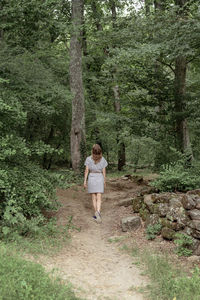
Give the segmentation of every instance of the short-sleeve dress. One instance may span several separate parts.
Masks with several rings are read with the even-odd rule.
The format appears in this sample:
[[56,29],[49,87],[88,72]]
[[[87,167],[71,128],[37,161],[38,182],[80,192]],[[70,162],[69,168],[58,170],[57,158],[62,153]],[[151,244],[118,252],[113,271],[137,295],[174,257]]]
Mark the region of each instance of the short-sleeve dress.
[[99,162],[95,164],[94,159],[93,161],[92,156],[88,156],[90,157],[87,157],[85,162],[85,166],[88,166],[89,171],[88,182],[88,193],[104,193],[104,181],[103,170],[108,164],[104,157],[103,156]]

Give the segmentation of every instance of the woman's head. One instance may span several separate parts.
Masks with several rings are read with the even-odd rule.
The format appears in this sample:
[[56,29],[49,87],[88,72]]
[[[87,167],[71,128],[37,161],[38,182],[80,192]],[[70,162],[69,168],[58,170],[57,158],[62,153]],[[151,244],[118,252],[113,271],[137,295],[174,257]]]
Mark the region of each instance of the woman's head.
[[94,144],[92,148],[92,157],[95,162],[97,162],[101,160],[102,156],[102,151],[101,147],[97,144]]

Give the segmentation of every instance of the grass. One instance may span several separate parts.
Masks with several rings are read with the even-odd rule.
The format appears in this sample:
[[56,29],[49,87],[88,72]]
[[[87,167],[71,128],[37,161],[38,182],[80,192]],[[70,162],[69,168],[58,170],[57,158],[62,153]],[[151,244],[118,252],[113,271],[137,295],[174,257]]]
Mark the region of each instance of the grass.
[[42,254],[49,255],[54,254],[60,250],[72,240],[70,234],[71,230],[75,230],[80,231],[80,229],[75,227],[73,223],[72,217],[70,217],[67,224],[64,226],[57,226],[55,221],[51,221],[45,225],[39,228],[39,230],[34,234],[26,236],[22,236],[15,232],[7,238],[1,239],[0,245],[4,245],[11,248],[17,252],[24,253],[22,252],[28,253],[34,255]]
[[[149,275],[151,282],[147,287],[149,294],[149,299],[156,300],[174,300],[172,299],[181,300],[200,300],[200,269],[196,266],[189,274],[182,270],[180,265],[179,267],[170,262],[170,258],[161,254],[153,253],[148,250],[140,250],[136,247],[134,247],[131,255],[138,259],[135,262],[136,265],[143,264],[145,271],[145,275]],[[130,249],[128,251],[130,254]]]
[[107,177],[110,178],[118,178],[123,176],[127,174],[129,174],[135,176],[141,176],[149,178],[149,177],[153,177],[156,175],[151,172],[153,171],[147,168],[142,169],[138,169],[135,173],[134,171],[134,168],[130,166],[125,166],[122,171],[118,171],[117,168],[117,167],[112,168],[108,168],[107,173]]
[[147,268],[147,272],[152,280],[152,284],[150,286],[150,292],[151,298],[155,300],[159,299],[166,300],[172,299],[181,300],[200,300],[200,269],[196,267],[190,275],[189,275],[176,266],[172,265],[169,260],[170,259],[161,255],[152,255],[147,252],[142,255],[145,264]]
[[14,300],[12,299],[21,300],[28,300],[32,299],[37,300],[76,300],[80,299],[75,296],[70,285],[65,285],[57,276],[56,278],[50,274],[46,273],[44,269],[41,265],[31,262],[26,261],[20,258],[17,254],[13,254],[7,246],[1,244],[0,247],[0,300]]

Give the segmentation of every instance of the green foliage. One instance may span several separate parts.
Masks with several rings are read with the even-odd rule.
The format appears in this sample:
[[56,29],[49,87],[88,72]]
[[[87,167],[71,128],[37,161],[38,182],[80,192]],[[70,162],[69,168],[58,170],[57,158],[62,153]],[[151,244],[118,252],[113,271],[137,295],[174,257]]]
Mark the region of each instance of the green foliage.
[[191,167],[186,167],[184,162],[183,161],[179,161],[173,165],[169,165],[169,166],[163,168],[163,171],[160,172],[160,176],[154,181],[150,184],[155,187],[160,191],[186,191],[194,189],[199,188],[200,184],[200,173],[198,164],[194,163]]
[[160,234],[162,226],[162,225],[158,223],[159,224],[152,225],[148,225],[146,229],[146,236],[148,240],[152,240],[155,239],[156,235]]
[[150,293],[150,299],[161,299],[166,300],[171,299],[182,300],[186,300],[190,299],[195,300],[199,300],[200,290],[200,283],[199,278],[200,274],[200,270],[197,266],[190,274],[186,274],[181,268],[178,269],[174,264],[170,263],[170,259],[161,255],[145,252],[142,256],[142,260],[145,264],[147,268],[147,274],[150,275],[151,280],[151,284],[149,285]]
[[[28,234],[25,236],[20,235],[17,231],[9,232],[10,233],[1,237],[1,243],[12,249],[14,251],[22,253],[29,253],[33,255],[43,254],[48,255],[54,254],[62,249],[62,247],[69,243],[71,239],[71,231],[80,231],[80,228],[77,228],[73,223],[72,217],[69,217],[68,221],[66,225],[57,225],[57,222],[55,218],[51,218],[48,222],[43,223],[37,224],[38,218],[33,218],[29,223]],[[27,220],[24,221],[27,222]]]
[[38,264],[26,261],[16,256],[11,255],[8,250],[4,247],[0,246],[0,283],[1,281],[0,290],[0,299],[9,299],[7,300],[15,299],[19,299],[28,300],[33,299],[37,300],[42,299],[46,300],[51,299],[70,300],[74,300],[78,299],[74,294],[70,286],[71,285],[64,285],[60,279],[56,277],[52,274],[47,274],[42,266]]
[[180,256],[189,256],[191,255],[193,251],[190,249],[188,248],[191,247],[193,245],[193,241],[192,237],[191,237],[186,234],[180,233],[178,233],[175,235],[176,239],[174,241],[177,246],[175,250],[176,253]]

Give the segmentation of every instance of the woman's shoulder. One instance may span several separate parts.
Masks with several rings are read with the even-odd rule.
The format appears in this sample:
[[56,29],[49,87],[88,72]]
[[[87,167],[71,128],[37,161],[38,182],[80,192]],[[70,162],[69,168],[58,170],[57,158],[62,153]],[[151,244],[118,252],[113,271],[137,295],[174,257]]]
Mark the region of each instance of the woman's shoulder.
[[91,163],[92,159],[91,156],[88,156],[85,161],[85,165]]
[[108,164],[105,158],[104,159],[103,155],[101,160],[104,165],[105,166],[109,165]]

